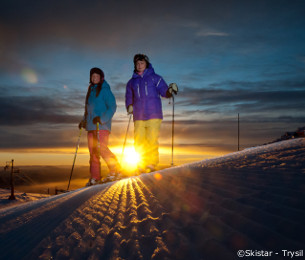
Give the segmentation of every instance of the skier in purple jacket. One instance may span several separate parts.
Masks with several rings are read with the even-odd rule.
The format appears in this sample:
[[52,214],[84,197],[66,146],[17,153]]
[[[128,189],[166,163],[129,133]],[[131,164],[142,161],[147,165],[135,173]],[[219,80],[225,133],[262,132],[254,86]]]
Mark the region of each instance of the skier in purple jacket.
[[156,166],[159,162],[158,141],[161,123],[163,118],[161,98],[160,97],[170,98],[173,92],[177,93],[178,89],[176,84],[173,83],[168,86],[162,77],[155,73],[153,68],[149,61],[149,58],[143,54],[136,54],[134,57],[134,72],[126,87],[125,102],[128,114],[133,114],[134,126],[134,141],[135,149],[140,156],[140,161],[138,168],[139,173],[154,171]]

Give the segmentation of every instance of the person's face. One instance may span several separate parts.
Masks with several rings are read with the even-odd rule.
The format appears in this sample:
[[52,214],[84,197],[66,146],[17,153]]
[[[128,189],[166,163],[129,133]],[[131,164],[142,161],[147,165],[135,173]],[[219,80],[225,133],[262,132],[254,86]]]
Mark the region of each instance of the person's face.
[[95,73],[93,73],[91,77],[91,82],[94,84],[96,84],[100,83],[101,78],[99,74]]
[[146,61],[142,60],[138,60],[136,63],[136,66],[137,72],[142,73],[143,73],[146,68]]

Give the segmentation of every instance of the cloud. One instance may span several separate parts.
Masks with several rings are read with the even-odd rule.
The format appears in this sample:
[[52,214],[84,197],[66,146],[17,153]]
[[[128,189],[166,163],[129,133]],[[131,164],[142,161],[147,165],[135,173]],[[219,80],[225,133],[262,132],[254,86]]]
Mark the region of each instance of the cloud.
[[305,97],[305,81],[300,80],[290,81],[284,81],[274,80],[276,81],[264,82],[242,82],[232,81],[210,84],[201,88],[196,87],[185,87],[180,91],[181,97],[177,97],[178,106],[191,109],[195,106],[199,109],[205,109],[208,111],[212,109],[226,114],[225,107],[229,113],[240,111],[247,113],[254,112],[274,111],[291,112],[296,109],[302,111],[305,107],[305,105],[303,101]]
[[[163,29],[167,25],[159,26],[167,16],[166,3],[162,3],[162,8],[156,8],[146,4],[132,1],[112,2],[91,1],[90,4],[80,1],[75,1],[72,5],[69,1],[53,2],[51,3],[30,1],[26,6],[16,4],[12,5],[7,4],[1,13],[2,29],[6,32],[7,38],[2,41],[7,43],[6,47],[10,47],[10,43],[15,43],[11,47],[39,45],[42,43],[52,45],[52,43],[91,47],[97,50],[115,50],[119,51],[121,47],[128,46],[134,43],[135,39],[141,35],[142,41],[146,42],[146,39],[153,39],[158,31],[163,33],[159,40],[164,36]],[[155,14],[154,9],[157,9]]]
[[215,36],[218,37],[227,37],[231,35],[229,33],[221,32],[213,31],[201,30],[197,32],[196,35],[196,36],[201,37]]
[[[70,148],[75,147],[75,142],[77,141],[77,137],[79,132],[76,124],[73,127],[65,125],[57,125],[57,126],[45,124],[39,125],[35,124],[33,125],[20,125],[17,127],[2,127],[0,131],[0,147],[3,149],[21,149],[42,148],[46,151],[53,148]],[[81,146],[86,147],[86,137],[83,133]]]
[[[195,145],[210,147],[216,147],[220,150],[229,152],[236,151],[237,145],[237,114],[235,117],[220,119],[221,118],[207,119],[202,115],[201,120],[179,120],[175,122],[175,144],[183,146]],[[305,117],[299,117],[283,118],[279,117],[275,118],[261,117],[252,118],[242,114],[240,116],[240,135],[241,147],[245,148],[262,144],[273,141],[281,137],[286,131],[294,131],[303,125]],[[164,121],[161,126],[160,143],[165,144],[169,144],[169,140],[171,137],[171,121]]]
[[67,103],[63,102],[65,100],[58,100],[50,98],[44,97],[25,97],[11,96],[9,97],[0,97],[0,125],[5,126],[13,126],[11,125],[19,126],[35,124],[66,124],[78,122],[82,116],[70,115],[69,112],[76,108]]

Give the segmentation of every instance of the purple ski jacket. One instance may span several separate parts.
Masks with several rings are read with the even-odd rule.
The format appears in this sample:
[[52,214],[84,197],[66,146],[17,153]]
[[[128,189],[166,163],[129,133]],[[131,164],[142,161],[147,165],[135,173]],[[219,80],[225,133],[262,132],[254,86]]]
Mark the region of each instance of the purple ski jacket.
[[167,97],[167,92],[168,86],[161,76],[155,74],[153,67],[151,65],[147,68],[142,75],[140,75],[134,72],[132,78],[128,82],[126,87],[125,104],[127,109],[129,105],[133,105],[133,120],[163,119],[162,104],[160,96]]

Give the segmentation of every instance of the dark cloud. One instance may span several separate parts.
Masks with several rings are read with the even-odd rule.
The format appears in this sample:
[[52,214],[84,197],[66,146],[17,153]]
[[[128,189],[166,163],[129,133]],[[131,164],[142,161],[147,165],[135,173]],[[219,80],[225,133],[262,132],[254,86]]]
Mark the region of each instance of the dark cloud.
[[[195,40],[201,45],[203,40],[205,48],[209,49],[210,42],[214,43],[214,37],[222,37],[213,48],[227,49],[234,46],[232,39],[236,39],[241,44],[248,42],[260,42],[267,38],[272,39],[273,43],[277,43],[273,35],[283,35],[283,28],[289,28],[284,21],[298,16],[305,4],[295,1],[293,11],[287,12],[292,3],[273,1],[266,2],[248,1],[243,3],[239,1],[172,1],[174,0],[164,1],[159,0],[152,3],[148,1],[93,1],[89,3],[82,1],[56,1],[50,2],[40,1],[14,2],[6,3],[1,9],[0,29],[6,37],[0,41],[7,47],[13,48],[51,43],[58,45],[85,46],[105,51],[114,50],[125,50],[134,45],[137,38],[141,37],[141,45],[145,45],[164,48],[170,48],[173,43],[183,48],[185,44]],[[238,38],[227,38],[221,36],[236,35],[241,35],[239,29],[247,27],[242,33],[242,41]],[[301,26],[300,22],[296,20],[294,26]],[[273,2],[277,7],[275,12]],[[268,17],[268,22],[264,23]],[[243,27],[239,26],[243,22]]]
[[231,107],[230,113],[233,111],[237,112],[242,111],[245,113],[253,112],[274,111],[285,111],[304,110],[305,104],[303,101],[305,98],[305,81],[276,81],[272,82],[227,82],[210,85],[201,89],[197,88],[186,87],[181,91],[181,95],[177,100],[177,105],[185,108],[194,106],[201,107],[201,109],[211,110],[226,113],[223,109],[224,106]]
[[[210,147],[226,147],[226,151],[231,152],[236,151],[238,138],[238,121],[237,116],[233,118],[217,119],[209,120],[202,117],[202,120],[177,120],[175,123],[175,145],[198,145]],[[279,138],[288,131],[294,131],[298,128],[303,126],[305,121],[305,117],[285,117],[273,118],[263,117],[249,118],[248,116],[241,114],[240,119],[240,137],[241,147],[244,148],[259,145],[273,141]],[[169,144],[169,140],[171,137],[171,121],[164,121],[161,130],[161,135],[160,139],[162,144]]]
[[[35,125],[21,125],[9,127],[2,128],[0,131],[0,146],[3,152],[6,149],[29,149],[34,148],[47,149],[68,147],[69,148],[75,147],[75,143],[77,142],[77,139],[79,132],[76,124],[74,127],[67,125],[34,124]],[[87,147],[86,140],[86,136],[87,135],[83,134],[81,140],[81,147]]]
[[56,100],[51,98],[41,97],[25,97],[11,96],[9,97],[0,97],[0,125],[5,126],[13,126],[11,125],[19,126],[35,124],[65,124],[78,122],[82,116],[78,116],[67,113],[73,110],[73,107],[66,103],[63,103],[63,100]]

